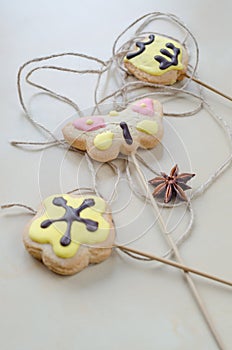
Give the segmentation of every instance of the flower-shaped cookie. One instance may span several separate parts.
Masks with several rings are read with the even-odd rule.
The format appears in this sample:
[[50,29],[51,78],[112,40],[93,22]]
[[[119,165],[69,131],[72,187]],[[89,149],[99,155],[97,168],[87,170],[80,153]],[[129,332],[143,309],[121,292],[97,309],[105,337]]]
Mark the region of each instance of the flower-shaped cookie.
[[81,270],[90,263],[97,263],[103,261],[110,255],[112,246],[114,239],[114,229],[111,217],[106,203],[102,198],[95,196],[78,196],[63,194],[59,195],[54,195],[49,197],[44,200],[35,218],[30,222],[25,231],[24,238],[24,242],[25,246],[31,255],[40,260],[50,269],[55,272],[60,274],[67,275],[73,274]]
[[127,155],[136,152],[138,147],[149,149],[155,147],[161,139],[163,134],[162,117],[162,106],[159,101],[148,98],[144,98],[131,104],[125,109],[119,112],[115,111],[110,111],[108,115],[102,116],[94,116],[78,118],[66,125],[63,129],[63,133],[64,137],[68,143],[77,149],[87,151],[91,158],[101,162],[105,162],[117,158],[120,152]]

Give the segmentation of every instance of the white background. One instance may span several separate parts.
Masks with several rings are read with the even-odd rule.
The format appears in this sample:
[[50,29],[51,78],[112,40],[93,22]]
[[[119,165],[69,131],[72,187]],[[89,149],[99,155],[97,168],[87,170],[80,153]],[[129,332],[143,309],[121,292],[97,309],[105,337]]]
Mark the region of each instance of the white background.
[[[80,349],[120,349],[169,350],[218,349],[194,301],[181,273],[167,267],[156,268],[151,264],[139,263],[114,253],[105,263],[87,268],[79,274],[71,277],[60,277],[50,272],[38,262],[33,260],[25,250],[21,239],[23,230],[30,217],[18,208],[1,212],[0,267],[0,311],[1,346],[3,350]],[[64,155],[64,150],[53,148],[42,156],[40,151],[29,152],[14,148],[9,144],[9,140],[43,140],[42,136],[24,117],[18,101],[16,87],[16,74],[20,65],[31,58],[64,51],[83,52],[105,60],[110,57],[112,44],[117,34],[136,18],[148,12],[157,11],[174,13],[185,22],[197,38],[200,49],[199,74],[202,80],[231,95],[231,38],[232,32],[231,23],[232,1],[155,1],[88,1],[25,1],[6,1],[0,0],[1,74],[0,85],[1,135],[0,142],[1,178],[0,203],[17,202],[24,203],[36,208],[44,196],[62,191],[66,192],[76,186],[78,173],[75,155]],[[194,201],[195,221],[192,235],[180,249],[186,264],[232,280],[231,258],[231,168],[201,197]],[[198,174],[193,186],[199,185],[228,156],[228,149],[221,131],[206,118],[202,120],[178,122],[175,126],[181,138],[186,130],[191,130],[186,145],[192,168]],[[232,347],[232,289],[195,277],[195,281],[227,349]],[[92,105],[92,94],[90,77],[73,82],[57,77],[53,81],[63,82],[59,89],[80,101],[81,109]],[[55,108],[59,109],[58,122],[74,113],[71,108],[60,104],[54,108],[54,101],[41,97],[45,103],[38,103],[35,112],[51,129],[56,127]],[[213,108],[231,124],[231,103],[208,92],[207,96]],[[153,252],[153,248],[146,242],[137,241],[137,247]],[[124,191],[120,191],[119,200],[126,202]],[[62,165],[67,161],[67,169]],[[163,170],[168,172],[169,165]]]

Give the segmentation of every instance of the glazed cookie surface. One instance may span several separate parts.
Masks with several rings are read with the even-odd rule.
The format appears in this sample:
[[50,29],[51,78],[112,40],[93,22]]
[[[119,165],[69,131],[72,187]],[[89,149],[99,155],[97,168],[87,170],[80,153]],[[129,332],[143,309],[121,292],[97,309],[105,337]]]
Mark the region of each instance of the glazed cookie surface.
[[91,263],[98,263],[104,260],[111,254],[111,250],[114,240],[114,227],[107,203],[102,198],[95,196],[84,196],[76,195],[58,194],[46,198],[42,203],[37,214],[26,227],[23,239],[26,248],[31,255],[40,260],[52,271],[64,275],[70,275],[80,271]]
[[125,109],[119,112],[115,111],[110,111],[107,115],[101,116],[96,116],[84,117],[76,119],[65,126],[62,131],[65,139],[68,143],[77,149],[87,151],[91,158],[101,162],[106,162],[117,158],[120,152],[126,155],[136,152],[138,147],[146,149],[150,149],[156,146],[163,136],[162,116],[163,116],[162,106],[159,101],[148,98],[138,100],[131,104]]
[[127,53],[124,59],[124,64],[128,71],[140,80],[163,85],[172,85],[177,81],[182,79],[187,69],[188,61],[188,55],[184,46],[180,43],[168,37],[152,34],[142,40],[135,43],[135,47],[133,51]]

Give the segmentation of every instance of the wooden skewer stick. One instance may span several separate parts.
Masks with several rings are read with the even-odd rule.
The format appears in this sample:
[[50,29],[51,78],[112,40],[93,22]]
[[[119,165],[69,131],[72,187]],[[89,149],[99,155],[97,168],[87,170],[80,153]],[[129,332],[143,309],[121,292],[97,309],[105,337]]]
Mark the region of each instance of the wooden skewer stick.
[[126,252],[145,257],[151,260],[157,261],[174,267],[182,270],[185,272],[190,272],[205,278],[210,279],[223,284],[230,286],[232,286],[232,281],[229,281],[202,271],[190,267],[171,260],[167,259],[148,253],[121,245],[115,245],[114,247]]
[[207,84],[196,78],[191,76],[186,73],[184,75],[185,77],[190,79],[197,83],[198,84],[215,93],[229,100],[230,101],[232,101],[232,97],[229,96],[225,94],[213,87]]
[[[180,265],[184,265],[177,246],[176,245],[172,238],[168,233],[166,229],[166,226],[164,222],[157,204],[151,192],[149,191],[148,184],[140,168],[136,158],[134,154],[132,154],[131,157],[138,174],[142,186],[146,194],[149,198],[158,221],[161,231],[169,246],[173,251],[180,268]],[[189,273],[186,269],[182,269],[183,272],[189,287],[202,313],[211,333],[213,336],[220,350],[224,350],[225,348],[221,339],[215,327],[199,293]]]

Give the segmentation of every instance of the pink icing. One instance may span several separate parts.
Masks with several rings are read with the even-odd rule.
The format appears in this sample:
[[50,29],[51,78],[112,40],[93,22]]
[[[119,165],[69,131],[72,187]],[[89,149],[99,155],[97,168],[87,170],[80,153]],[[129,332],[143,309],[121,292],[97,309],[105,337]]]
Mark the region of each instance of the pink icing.
[[[136,104],[132,105],[132,110],[135,112],[137,112],[143,115],[153,116],[154,115],[154,111],[153,100],[149,98],[144,98],[144,99],[137,101]],[[147,106],[143,106],[143,104],[145,105]]]
[[[104,118],[101,116],[88,116],[90,117],[85,117],[79,118],[73,121],[73,125],[76,129],[86,131],[91,131],[96,130],[100,128],[104,128],[106,126]],[[88,124],[87,122],[88,120],[92,120],[93,122],[92,124]]]

